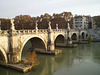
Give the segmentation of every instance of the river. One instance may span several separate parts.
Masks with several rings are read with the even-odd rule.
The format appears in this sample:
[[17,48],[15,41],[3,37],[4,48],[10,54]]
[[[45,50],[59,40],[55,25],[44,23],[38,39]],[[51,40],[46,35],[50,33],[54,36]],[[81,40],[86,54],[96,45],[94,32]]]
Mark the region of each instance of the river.
[[[100,75],[100,42],[94,42],[90,44],[79,44],[77,48],[62,48],[57,47],[57,49],[59,49],[63,51],[62,54],[61,54],[57,56],[49,55],[45,55],[37,54],[37,55],[38,60],[39,58],[40,64],[36,69],[34,69],[27,73],[22,73],[18,71],[13,70],[8,68],[3,68],[5,67],[0,66],[0,75]],[[27,50],[28,47],[30,46],[28,42],[27,47],[23,48]]]

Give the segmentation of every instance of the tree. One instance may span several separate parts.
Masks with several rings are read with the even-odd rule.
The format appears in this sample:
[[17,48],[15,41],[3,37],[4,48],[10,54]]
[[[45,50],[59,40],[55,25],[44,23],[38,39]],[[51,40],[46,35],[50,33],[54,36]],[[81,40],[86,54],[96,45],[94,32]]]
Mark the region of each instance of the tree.
[[19,30],[24,29],[34,29],[35,28],[35,24],[34,19],[36,18],[29,16],[31,15],[21,15],[17,16],[13,19],[15,19],[15,29]]
[[2,18],[0,19],[1,23],[1,29],[4,30],[9,30],[11,27],[10,19],[4,19]]
[[88,43],[91,43],[92,40],[91,37],[88,37],[87,41],[88,39]]
[[40,63],[36,57],[36,55],[35,51],[29,51],[27,55],[27,58],[25,62],[25,65],[29,65],[34,67],[40,64]]
[[[51,16],[50,14],[46,13],[43,15],[35,17],[31,17],[30,15],[19,15],[14,18],[15,29],[17,30],[28,29],[35,29],[35,22],[38,21],[38,28],[41,29],[48,29],[48,21],[51,21],[51,25],[52,29],[55,29],[56,28],[56,24],[58,24],[58,28],[61,29],[66,29],[67,27],[68,22],[69,23],[71,28],[72,26],[73,20],[73,16],[71,12],[62,12],[64,13],[56,14],[55,13]],[[1,27],[3,30],[10,29],[11,24],[10,21],[11,20],[5,19],[1,22]]]

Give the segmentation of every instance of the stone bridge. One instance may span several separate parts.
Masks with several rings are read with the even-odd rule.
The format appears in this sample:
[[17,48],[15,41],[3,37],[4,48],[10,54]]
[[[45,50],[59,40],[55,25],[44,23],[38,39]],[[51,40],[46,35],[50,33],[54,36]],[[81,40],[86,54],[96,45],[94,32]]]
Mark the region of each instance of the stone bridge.
[[55,50],[55,46],[66,46],[70,44],[72,44],[72,42],[79,42],[81,40],[86,40],[88,35],[87,31],[85,30],[76,30],[67,28],[65,29],[58,29],[58,26],[56,26],[56,29],[51,29],[51,24],[49,21],[48,28],[49,29],[38,29],[37,22],[36,25],[35,29],[29,30],[15,30],[13,22],[13,20],[11,20],[11,22],[12,26],[10,30],[0,30],[0,61],[3,61],[5,63],[16,63],[20,61],[21,59],[23,49],[25,45],[28,41],[31,41],[32,47],[36,50],[54,51]]

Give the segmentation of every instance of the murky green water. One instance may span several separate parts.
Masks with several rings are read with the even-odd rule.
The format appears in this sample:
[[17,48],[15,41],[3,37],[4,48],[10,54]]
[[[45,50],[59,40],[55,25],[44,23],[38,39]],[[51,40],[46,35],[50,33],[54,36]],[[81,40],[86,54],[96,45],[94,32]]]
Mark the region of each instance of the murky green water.
[[40,62],[40,64],[37,68],[36,70],[33,70],[27,73],[25,73],[25,74],[11,69],[2,67],[0,65],[0,75],[100,75],[100,42],[96,43],[86,44],[81,44],[76,48],[57,48],[63,50],[63,53],[62,54],[57,56],[47,55],[42,55],[38,54],[37,56]]

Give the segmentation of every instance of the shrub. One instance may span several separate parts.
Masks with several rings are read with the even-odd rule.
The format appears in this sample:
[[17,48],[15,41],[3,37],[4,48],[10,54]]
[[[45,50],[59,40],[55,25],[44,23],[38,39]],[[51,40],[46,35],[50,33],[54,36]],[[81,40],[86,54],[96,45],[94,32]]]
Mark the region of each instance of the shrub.
[[91,37],[88,37],[88,43],[91,43],[92,40]]

